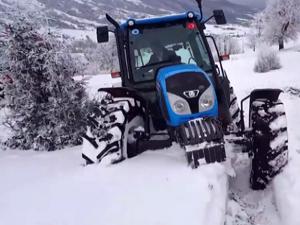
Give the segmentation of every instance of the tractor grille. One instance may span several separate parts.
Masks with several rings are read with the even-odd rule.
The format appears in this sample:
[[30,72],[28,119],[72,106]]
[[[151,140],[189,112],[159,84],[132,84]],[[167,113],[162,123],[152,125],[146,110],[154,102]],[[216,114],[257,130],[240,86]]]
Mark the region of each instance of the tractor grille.
[[180,132],[183,143],[184,146],[189,145],[193,145],[200,144],[205,142],[209,142],[223,138],[223,135],[222,128],[218,121],[214,119],[198,119],[187,122],[180,127]]

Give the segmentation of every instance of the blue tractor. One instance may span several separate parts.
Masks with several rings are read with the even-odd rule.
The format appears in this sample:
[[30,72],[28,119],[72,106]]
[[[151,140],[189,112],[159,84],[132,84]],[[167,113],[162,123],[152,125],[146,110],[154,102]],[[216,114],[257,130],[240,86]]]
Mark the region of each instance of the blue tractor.
[[[279,173],[288,162],[287,131],[286,123],[277,121],[285,121],[285,113],[279,97],[281,90],[269,89],[263,89],[255,90],[241,102],[241,111],[238,105],[237,100],[225,71],[222,66],[221,58],[216,50],[219,62],[215,61],[209,42],[217,49],[213,37],[205,35],[205,23],[214,17],[217,24],[225,24],[226,20],[222,10],[215,10],[210,18],[206,19],[202,16],[201,0],[197,0],[201,14],[190,11],[182,14],[146,19],[129,19],[124,23],[120,24],[107,14],[106,18],[112,24],[113,30],[107,26],[97,27],[97,38],[99,43],[109,42],[109,33],[115,34],[122,83],[121,87],[100,88],[101,101],[88,118],[89,125],[85,135],[82,155],[87,164],[97,163],[107,156],[114,156],[112,163],[117,163],[129,158],[136,156],[147,150],[163,149],[170,146],[175,142],[179,144],[185,153],[188,164],[194,169],[204,164],[225,162],[226,158],[225,142],[241,145],[241,149],[249,154],[252,160],[252,168],[250,181],[253,189],[264,189],[274,176]],[[243,102],[250,99],[249,128],[245,127],[243,108]]]

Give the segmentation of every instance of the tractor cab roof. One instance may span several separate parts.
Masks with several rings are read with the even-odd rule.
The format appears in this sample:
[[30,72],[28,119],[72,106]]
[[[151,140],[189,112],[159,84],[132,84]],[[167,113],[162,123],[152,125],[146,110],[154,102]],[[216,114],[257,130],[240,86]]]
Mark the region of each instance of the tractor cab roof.
[[135,25],[139,26],[155,24],[161,24],[179,21],[182,20],[187,20],[192,19],[201,20],[201,15],[197,13],[190,11],[189,12],[167,16],[156,17],[140,19],[133,19],[131,18],[129,19],[125,22],[121,24],[121,28],[125,30],[129,28],[130,27],[137,26]]

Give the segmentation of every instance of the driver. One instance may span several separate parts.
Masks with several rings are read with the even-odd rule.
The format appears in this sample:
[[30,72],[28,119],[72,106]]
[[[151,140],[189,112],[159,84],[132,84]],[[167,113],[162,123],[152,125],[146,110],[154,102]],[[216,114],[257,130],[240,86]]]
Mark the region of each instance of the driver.
[[179,62],[181,61],[180,57],[176,55],[176,53],[165,48],[160,42],[156,40],[151,43],[151,48],[153,53],[148,63],[148,65],[153,64],[160,62],[169,61]]

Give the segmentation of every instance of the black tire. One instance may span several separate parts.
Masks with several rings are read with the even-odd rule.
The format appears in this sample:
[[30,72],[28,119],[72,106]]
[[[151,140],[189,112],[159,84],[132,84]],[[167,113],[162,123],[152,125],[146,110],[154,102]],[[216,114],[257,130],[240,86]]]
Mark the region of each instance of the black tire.
[[[123,151],[126,152],[126,158],[131,158],[136,156],[142,152],[139,151],[138,144],[138,140],[136,136],[135,135],[135,129],[142,127],[144,127],[144,121],[142,117],[140,116],[136,116],[138,117],[133,118],[130,122],[126,124],[126,127],[124,131],[123,138]],[[126,150],[125,148],[126,146]]]
[[140,125],[143,125],[143,119],[140,115],[142,109],[136,100],[128,98],[114,98],[109,94],[105,93],[99,105],[97,105],[92,109],[92,113],[88,118],[88,132],[83,136],[84,140],[83,151],[82,155],[88,165],[89,164],[99,162],[105,157],[110,154],[117,155],[112,159],[112,163],[117,163],[122,161],[135,153],[135,149],[130,148],[131,152],[128,153],[128,133]]
[[263,190],[276,175],[281,172],[283,168],[288,162],[288,139],[286,117],[283,104],[279,99],[275,103],[265,99],[256,99],[251,105],[250,123],[252,127],[253,148],[252,155],[253,156],[252,163],[252,167],[250,177],[251,188],[255,190]]
[[232,120],[232,124],[234,125],[234,131],[240,130],[241,124],[240,107],[239,107],[237,98],[234,92],[234,91],[233,87],[230,87],[230,100],[229,109]]

